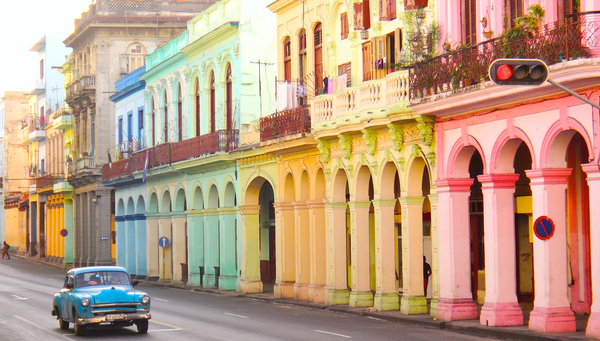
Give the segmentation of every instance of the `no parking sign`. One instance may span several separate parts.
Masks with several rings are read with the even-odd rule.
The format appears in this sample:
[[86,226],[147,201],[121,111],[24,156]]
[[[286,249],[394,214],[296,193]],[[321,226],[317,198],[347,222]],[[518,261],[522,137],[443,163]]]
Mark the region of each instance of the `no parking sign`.
[[534,233],[538,239],[542,240],[546,240],[550,239],[553,235],[555,230],[555,226],[553,222],[549,217],[545,216],[539,216],[535,221],[533,227]]

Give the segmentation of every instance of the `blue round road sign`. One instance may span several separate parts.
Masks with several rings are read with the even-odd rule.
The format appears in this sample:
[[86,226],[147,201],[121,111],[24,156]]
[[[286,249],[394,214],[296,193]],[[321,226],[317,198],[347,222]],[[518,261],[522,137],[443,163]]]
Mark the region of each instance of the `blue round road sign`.
[[163,248],[164,248],[168,247],[170,242],[168,238],[163,236],[159,238],[159,246]]
[[553,235],[555,230],[555,226],[552,220],[546,216],[541,216],[536,219],[533,226],[534,234],[541,240],[546,240],[550,239]]

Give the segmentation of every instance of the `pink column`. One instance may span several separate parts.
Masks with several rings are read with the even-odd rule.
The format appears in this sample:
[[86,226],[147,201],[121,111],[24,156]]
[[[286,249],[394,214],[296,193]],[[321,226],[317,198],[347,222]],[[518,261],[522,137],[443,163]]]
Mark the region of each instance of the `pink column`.
[[[591,256],[592,296],[592,301],[591,312],[586,329],[586,337],[600,339],[600,244],[600,211],[597,209],[590,209],[590,239],[592,244],[590,248]],[[600,207],[600,166],[595,162],[594,164],[586,164],[582,165],[583,170],[587,173],[587,180],[589,188],[589,203],[590,207],[596,208]]]
[[484,203],[485,280],[486,288],[485,302],[482,308],[480,316],[480,324],[488,326],[504,326],[523,325],[523,316],[516,294],[516,255],[515,232],[514,218],[514,200],[515,182],[519,179],[519,174],[493,174],[491,175],[479,175],[478,179],[482,184]]
[[534,236],[533,244],[535,293],[534,308],[530,315],[529,329],[540,332],[570,332],[576,330],[574,314],[570,308],[568,296],[568,279],[566,217],[566,193],[568,177],[571,173],[571,169],[537,169],[526,171],[527,176],[531,179],[531,183],[534,220],[541,216],[547,216],[554,222],[555,228],[554,236],[544,241]]
[[473,183],[473,179],[443,179],[435,182],[438,196],[438,240],[439,258],[438,262],[439,268],[439,298],[437,310],[438,319],[446,321],[477,318],[477,308],[472,298],[470,266],[470,239],[469,206],[470,187]]

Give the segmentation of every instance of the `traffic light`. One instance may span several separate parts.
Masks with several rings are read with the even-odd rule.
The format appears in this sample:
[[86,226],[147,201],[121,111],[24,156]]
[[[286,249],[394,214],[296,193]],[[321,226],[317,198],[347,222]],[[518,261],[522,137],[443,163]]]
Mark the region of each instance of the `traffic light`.
[[547,66],[543,61],[535,59],[497,59],[489,66],[489,76],[492,81],[499,85],[539,85],[545,82],[548,77],[548,70]]

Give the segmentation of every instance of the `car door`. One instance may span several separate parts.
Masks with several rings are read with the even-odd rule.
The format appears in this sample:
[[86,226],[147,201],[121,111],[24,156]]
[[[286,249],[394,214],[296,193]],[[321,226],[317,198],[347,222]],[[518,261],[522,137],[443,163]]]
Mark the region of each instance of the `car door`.
[[69,283],[73,284],[73,274],[67,274],[63,287],[60,292],[60,317],[65,320],[70,321],[72,320],[71,313],[70,305],[72,290],[67,288],[67,284]]

